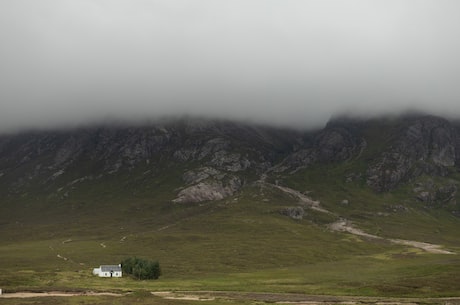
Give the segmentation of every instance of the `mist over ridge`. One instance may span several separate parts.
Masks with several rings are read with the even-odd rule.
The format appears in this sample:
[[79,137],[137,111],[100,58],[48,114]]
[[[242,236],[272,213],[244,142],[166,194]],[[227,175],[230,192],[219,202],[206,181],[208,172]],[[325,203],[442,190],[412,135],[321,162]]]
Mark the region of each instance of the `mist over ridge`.
[[228,2],[218,0],[118,1],[21,0],[1,2],[0,7],[0,34],[3,38],[0,54],[0,131],[12,131],[31,128],[55,128],[99,123],[108,120],[138,122],[166,117],[186,116],[225,119],[299,128],[312,128],[324,126],[330,117],[342,113],[350,113],[357,116],[373,116],[415,109],[441,116],[460,117],[458,76],[460,69],[460,21],[456,13],[460,8],[459,2],[446,0],[394,1],[293,1],[281,2],[257,0]]

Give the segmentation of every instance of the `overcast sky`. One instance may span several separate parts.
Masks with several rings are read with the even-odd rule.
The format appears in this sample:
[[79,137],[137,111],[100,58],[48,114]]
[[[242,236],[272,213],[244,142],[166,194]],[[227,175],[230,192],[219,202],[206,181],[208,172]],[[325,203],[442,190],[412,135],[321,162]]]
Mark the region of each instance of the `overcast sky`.
[[330,116],[340,112],[369,113],[392,112],[413,109],[460,116],[460,1],[454,0],[278,0],[124,0],[1,0],[0,5],[0,130],[68,124],[77,124],[110,119],[142,119],[168,115],[199,115],[307,127],[324,124]]

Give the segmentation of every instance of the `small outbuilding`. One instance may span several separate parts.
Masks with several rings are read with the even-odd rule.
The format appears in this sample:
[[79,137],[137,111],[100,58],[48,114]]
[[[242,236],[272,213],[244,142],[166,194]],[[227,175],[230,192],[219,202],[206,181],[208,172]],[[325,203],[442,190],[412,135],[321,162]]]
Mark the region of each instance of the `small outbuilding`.
[[102,265],[98,268],[94,268],[93,270],[93,274],[96,275],[98,275],[100,277],[122,277],[122,271],[121,264],[117,265]]

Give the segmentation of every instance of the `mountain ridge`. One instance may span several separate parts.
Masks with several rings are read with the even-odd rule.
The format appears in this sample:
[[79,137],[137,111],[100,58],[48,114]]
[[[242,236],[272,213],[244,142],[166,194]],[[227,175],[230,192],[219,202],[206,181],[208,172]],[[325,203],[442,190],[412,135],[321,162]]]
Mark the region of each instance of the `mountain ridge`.
[[[121,172],[128,173],[138,169],[144,169],[144,175],[154,172],[160,164],[183,167],[181,178],[183,182],[182,189],[175,202],[200,201],[222,199],[237,192],[245,183],[253,182],[264,173],[289,174],[319,164],[340,163],[360,159],[366,168],[362,171],[348,174],[348,180],[358,177],[365,180],[368,187],[377,192],[389,191],[424,175],[446,177],[460,168],[460,128],[447,120],[439,117],[425,115],[399,118],[359,119],[337,118],[329,122],[323,129],[316,131],[303,131],[221,121],[183,120],[145,126],[101,126],[59,131],[32,132],[0,137],[0,178],[9,188],[2,190],[4,196],[11,196],[33,186],[39,185],[44,190],[50,189],[52,184],[59,189],[77,185],[87,180],[96,180]],[[64,176],[67,184],[60,183]]]

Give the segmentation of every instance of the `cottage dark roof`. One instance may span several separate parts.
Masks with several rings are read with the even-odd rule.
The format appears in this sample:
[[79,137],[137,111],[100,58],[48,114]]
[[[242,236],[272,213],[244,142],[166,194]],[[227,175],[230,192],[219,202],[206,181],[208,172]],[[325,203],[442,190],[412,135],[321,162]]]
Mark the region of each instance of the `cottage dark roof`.
[[102,272],[121,272],[122,270],[120,266],[118,265],[101,265],[100,267]]

